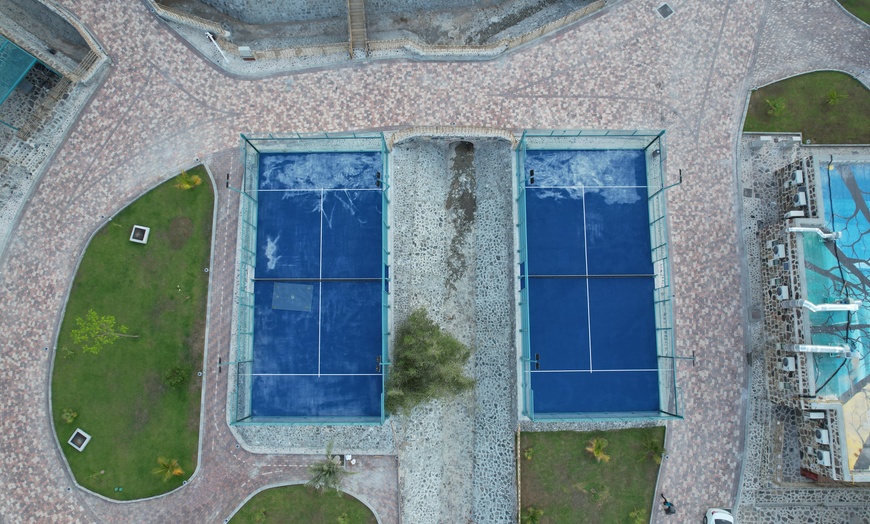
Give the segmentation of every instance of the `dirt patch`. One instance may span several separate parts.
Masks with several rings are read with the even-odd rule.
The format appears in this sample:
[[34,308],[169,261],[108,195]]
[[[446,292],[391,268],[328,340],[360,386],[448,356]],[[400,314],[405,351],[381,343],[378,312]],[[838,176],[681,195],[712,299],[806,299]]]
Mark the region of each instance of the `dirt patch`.
[[182,248],[193,233],[193,221],[188,217],[178,217],[171,222],[168,237],[169,245],[172,250],[177,250]]
[[449,219],[454,229],[454,234],[451,239],[449,257],[447,261],[448,271],[446,286],[450,289],[456,290],[456,282],[462,278],[468,269],[464,246],[468,236],[473,228],[477,206],[476,196],[474,191],[476,184],[475,172],[473,164],[474,156],[474,145],[469,142],[458,142],[450,145],[453,151],[452,162],[450,166],[451,182],[445,205]]
[[134,417],[132,429],[133,434],[140,432],[145,428],[150,419],[150,408],[163,394],[166,390],[166,387],[157,371],[150,370],[143,381],[143,394],[137,398],[134,408]]

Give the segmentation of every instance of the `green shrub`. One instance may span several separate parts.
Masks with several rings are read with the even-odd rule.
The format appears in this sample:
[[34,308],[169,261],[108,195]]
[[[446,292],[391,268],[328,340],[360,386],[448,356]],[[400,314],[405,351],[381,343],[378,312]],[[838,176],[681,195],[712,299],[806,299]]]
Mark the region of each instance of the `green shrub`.
[[180,386],[188,382],[191,372],[189,366],[176,365],[165,371],[163,378],[166,384],[172,387]]
[[451,335],[443,331],[429,318],[425,309],[418,309],[411,314],[398,330],[395,343],[393,364],[390,371],[385,402],[387,411],[395,413],[400,410],[407,412],[415,406],[432,399],[452,396],[473,388],[475,381],[463,374],[463,367],[467,362],[471,354],[470,350]]
[[197,186],[201,184],[202,180],[200,176],[195,174],[193,175],[188,174],[186,171],[182,170],[180,175],[176,178],[177,182],[175,185],[176,188],[183,190],[187,190],[192,189]]
[[776,117],[780,116],[784,113],[787,106],[785,100],[780,97],[770,99],[764,99],[768,106],[767,114]]
[[642,455],[640,459],[641,461],[648,458],[652,459],[655,463],[661,465],[662,457],[665,451],[662,441],[653,434],[647,434],[641,442]]
[[63,408],[61,415],[61,420],[68,424],[72,424],[77,416],[77,412],[76,412],[70,408]]
[[644,524],[650,521],[647,515],[647,511],[642,509],[636,509],[629,513],[630,522],[633,524]]
[[538,524],[540,521],[544,513],[543,510],[538,509],[533,507],[528,507],[521,515],[521,524]]

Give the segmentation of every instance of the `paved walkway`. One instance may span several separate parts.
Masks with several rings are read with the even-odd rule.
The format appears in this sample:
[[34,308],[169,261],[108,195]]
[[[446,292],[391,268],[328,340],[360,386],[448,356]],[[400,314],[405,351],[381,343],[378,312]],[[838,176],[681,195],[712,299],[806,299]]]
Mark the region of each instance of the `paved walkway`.
[[[241,132],[337,130],[447,124],[505,127],[668,129],[667,169],[673,181],[682,169],[685,183],[669,193],[679,353],[698,355],[698,365],[680,364],[686,420],[669,424],[668,457],[660,475],[662,488],[688,522],[700,518],[705,505],[733,503],[741,456],[746,377],[734,187],[738,129],[747,87],[817,67],[856,71],[869,68],[870,29],[855,22],[828,0],[671,1],[676,13],[665,21],[654,12],[660,1],[630,0],[567,31],[496,61],[483,63],[381,62],[255,81],[239,80],[221,74],[192,53],[137,1],[62,0],[99,38],[114,61],[112,71],[58,153],[15,230],[0,265],[0,382],[2,414],[0,421],[0,513],[4,521],[115,522],[221,522],[253,491],[265,485],[302,479],[304,457],[251,455],[237,450],[224,422],[225,377],[213,368],[219,355],[227,359],[232,256],[227,237],[233,232],[234,196],[219,188],[219,218],[211,300],[213,314],[207,359],[202,459],[197,474],[186,488],[155,501],[114,504],[74,489],[55,442],[47,409],[52,346],[77,258],[100,223],[146,189],[200,158],[223,167]],[[383,522],[397,522],[393,458],[365,457],[365,473],[352,477],[351,490],[377,507]]]

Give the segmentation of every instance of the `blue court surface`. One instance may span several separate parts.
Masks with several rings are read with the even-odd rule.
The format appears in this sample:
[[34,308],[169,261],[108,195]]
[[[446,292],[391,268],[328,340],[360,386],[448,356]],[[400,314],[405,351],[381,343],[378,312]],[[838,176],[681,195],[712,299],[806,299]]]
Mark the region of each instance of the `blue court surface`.
[[254,290],[255,298],[251,407],[253,417],[314,417],[357,418],[381,417],[382,375],[380,365],[382,350],[383,229],[382,218],[383,194],[376,177],[382,166],[381,153],[354,153],[313,153],[267,154],[261,155],[258,198],[257,253]]
[[[534,413],[540,416],[594,413],[659,412],[659,394],[653,294],[654,280],[650,241],[646,164],[643,150],[532,150],[526,152],[525,214],[527,259],[522,270],[528,273],[528,324]],[[529,175],[534,171],[534,184]]]

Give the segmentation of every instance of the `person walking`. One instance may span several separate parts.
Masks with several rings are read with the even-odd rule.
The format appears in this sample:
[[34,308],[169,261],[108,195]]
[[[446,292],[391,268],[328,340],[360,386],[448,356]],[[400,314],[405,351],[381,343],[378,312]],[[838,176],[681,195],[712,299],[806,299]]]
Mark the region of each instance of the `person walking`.
[[663,499],[663,505],[665,514],[671,515],[676,513],[675,506],[669,501],[666,498],[663,494],[660,494],[662,499]]

